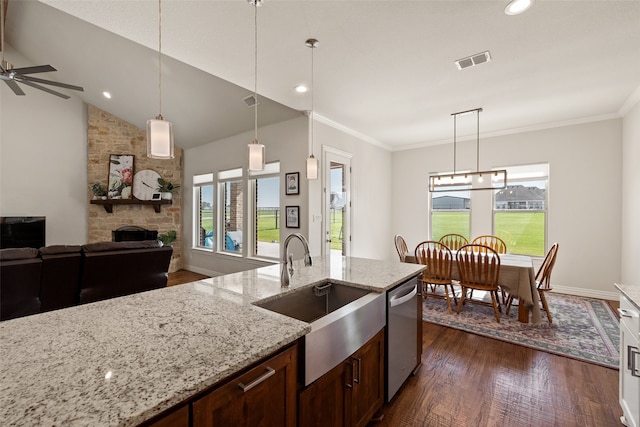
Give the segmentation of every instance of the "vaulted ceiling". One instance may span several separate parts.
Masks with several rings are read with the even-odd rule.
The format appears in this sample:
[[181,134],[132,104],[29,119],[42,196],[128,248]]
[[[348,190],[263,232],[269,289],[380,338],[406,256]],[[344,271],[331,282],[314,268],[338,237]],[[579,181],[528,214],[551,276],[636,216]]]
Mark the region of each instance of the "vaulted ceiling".
[[[311,107],[311,95],[295,93],[294,86],[311,80],[311,53],[304,40],[315,36],[321,44],[314,52],[315,112],[320,118],[392,151],[452,140],[452,113],[482,107],[480,131],[483,136],[618,116],[625,105],[640,96],[640,0],[627,1],[537,1],[527,13],[508,17],[504,12],[507,1],[419,1],[380,1],[266,0],[258,12],[258,83],[260,124],[267,124],[296,117]],[[41,77],[83,86],[86,90],[76,96],[141,127],[158,113],[158,2],[154,0],[9,0],[7,18],[7,59],[17,67],[49,63],[59,70]],[[174,123],[177,144],[185,149],[253,128],[253,111],[241,100],[254,90],[254,9],[244,0],[162,0],[163,116]],[[459,71],[453,61],[488,50],[492,61]],[[3,84],[2,97],[16,96]],[[114,95],[109,101],[101,95],[105,89]],[[463,129],[460,135],[475,133],[475,128]],[[28,63],[13,61],[12,54]],[[35,89],[25,88],[26,96]]]

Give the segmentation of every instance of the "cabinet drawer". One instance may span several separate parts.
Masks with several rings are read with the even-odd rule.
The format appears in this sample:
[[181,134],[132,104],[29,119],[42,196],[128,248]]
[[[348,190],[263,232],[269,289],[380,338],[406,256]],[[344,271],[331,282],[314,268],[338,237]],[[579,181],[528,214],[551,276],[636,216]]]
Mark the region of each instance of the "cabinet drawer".
[[627,327],[632,333],[636,334],[636,339],[640,333],[640,310],[628,300],[625,296],[621,295],[620,298],[620,307],[619,311],[621,324]]

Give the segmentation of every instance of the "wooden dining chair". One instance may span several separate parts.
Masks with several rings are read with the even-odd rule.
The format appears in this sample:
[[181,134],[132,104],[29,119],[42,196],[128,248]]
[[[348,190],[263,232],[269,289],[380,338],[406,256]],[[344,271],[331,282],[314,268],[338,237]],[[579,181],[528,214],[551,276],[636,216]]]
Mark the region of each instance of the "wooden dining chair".
[[[536,285],[543,311],[546,313],[549,323],[552,324],[552,319],[545,293],[552,290],[550,280],[552,270],[555,264],[557,253],[560,245],[556,242],[551,247],[547,253],[543,262],[535,275]],[[514,299],[512,295],[510,295],[507,301],[506,313],[509,314],[510,309]]]
[[408,254],[408,248],[406,242],[402,236],[398,234],[397,233],[394,237],[395,246],[401,262],[405,262],[406,255]]
[[[444,297],[446,300],[449,313],[452,313],[449,291],[450,289],[455,303],[457,303],[453,286],[452,278],[453,256],[451,251],[445,245],[435,241],[423,241],[417,245],[414,252],[417,263],[426,265],[426,269],[422,273],[420,279],[423,284],[423,297],[426,298],[430,295],[438,297],[443,296],[435,293],[438,286],[442,286],[444,290]],[[431,287],[431,292],[428,291]]]
[[471,243],[486,246],[494,250],[499,254],[507,254],[507,248],[506,244],[503,240],[496,236],[492,235],[482,235],[474,238]]
[[445,245],[451,250],[457,250],[461,247],[469,243],[466,237],[459,234],[455,234],[447,234],[443,236],[439,239],[439,242]]
[[[465,301],[468,289],[471,291],[476,290],[487,291],[491,297],[492,305],[497,322],[500,323],[500,308],[497,293],[499,289],[498,283],[500,268],[500,258],[497,252],[490,247],[476,244],[469,244],[461,247],[457,252],[457,265],[460,278],[459,284],[462,288],[462,292],[458,302],[457,314],[459,314]],[[474,300],[472,302],[482,302]]]

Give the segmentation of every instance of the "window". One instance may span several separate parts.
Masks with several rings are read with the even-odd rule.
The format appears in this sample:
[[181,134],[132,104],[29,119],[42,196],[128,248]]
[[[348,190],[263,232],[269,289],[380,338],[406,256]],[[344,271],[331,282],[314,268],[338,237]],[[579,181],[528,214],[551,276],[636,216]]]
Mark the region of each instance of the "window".
[[250,210],[252,215],[251,221],[252,229],[249,243],[252,250],[250,255],[271,258],[278,258],[280,253],[280,231],[281,227],[280,194],[280,167],[279,162],[265,164],[265,170],[257,172],[251,172],[251,178],[250,182],[252,193]]
[[224,229],[224,233],[221,231],[218,241],[219,247],[221,251],[241,254],[242,249],[243,235],[243,216],[244,192],[242,178],[242,168],[223,171],[218,172],[220,202],[219,207],[221,226]]
[[507,170],[507,188],[494,191],[493,204],[493,233],[505,241],[509,253],[541,256],[545,256],[546,240],[548,165],[547,163],[503,168]]
[[194,199],[194,236],[193,240],[195,248],[214,248],[215,239],[214,236],[214,196],[213,173],[194,175],[193,179]]
[[452,191],[450,192],[433,192],[429,193],[431,197],[431,239],[437,241],[444,235],[453,233],[462,235],[470,241],[471,198],[471,191]]

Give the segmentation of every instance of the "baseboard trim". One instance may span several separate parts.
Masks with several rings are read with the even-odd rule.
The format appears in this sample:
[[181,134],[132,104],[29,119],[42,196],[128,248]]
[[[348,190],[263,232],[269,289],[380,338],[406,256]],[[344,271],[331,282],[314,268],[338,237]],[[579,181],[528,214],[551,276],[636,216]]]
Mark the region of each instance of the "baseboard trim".
[[212,277],[222,276],[224,274],[222,273],[211,270],[205,269],[200,267],[189,265],[187,265],[183,267],[183,268],[190,271]]
[[615,291],[608,292],[610,291],[593,290],[581,288],[572,287],[558,286],[553,285],[553,292],[557,293],[566,294],[585,297],[616,301],[619,300],[619,292]]

